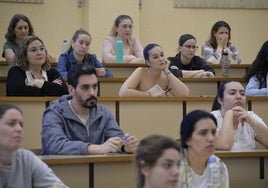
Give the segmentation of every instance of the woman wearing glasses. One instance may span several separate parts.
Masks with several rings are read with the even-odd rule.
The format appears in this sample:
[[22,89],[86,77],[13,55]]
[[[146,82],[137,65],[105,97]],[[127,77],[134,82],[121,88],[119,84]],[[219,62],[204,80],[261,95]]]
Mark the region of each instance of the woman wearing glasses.
[[115,49],[115,45],[117,37],[121,37],[123,42],[123,52],[124,50],[123,59],[123,63],[131,63],[144,64],[145,62],[143,56],[143,48],[138,38],[137,37],[132,35],[133,25],[133,21],[131,17],[127,15],[119,15],[115,20],[109,36],[106,36],[104,40],[103,45],[102,56],[104,63],[116,63]]
[[68,94],[68,90],[67,86],[56,69],[52,68],[51,67],[48,61],[47,52],[44,45],[43,41],[39,38],[35,36],[28,36],[21,43],[19,52],[16,54],[15,61],[16,66],[10,67],[7,78],[6,87],[7,88],[6,93],[7,96],[60,96],[66,94]]
[[195,37],[189,34],[183,34],[179,39],[178,54],[174,57],[169,57],[168,59],[170,62],[169,70],[177,77],[199,77],[197,78],[204,77],[214,77],[215,73],[215,71],[207,64],[205,60],[204,60],[198,56],[195,55],[195,53],[198,48],[196,45],[196,41]]
[[222,57],[223,55],[227,56],[231,63],[237,63],[237,64],[241,63],[241,60],[237,49],[234,45],[230,43],[231,37],[231,29],[229,25],[229,24],[224,21],[217,21],[213,26],[210,33],[210,37],[208,41],[202,46],[202,51],[201,49],[202,56],[207,62],[213,64],[217,64],[221,63]]

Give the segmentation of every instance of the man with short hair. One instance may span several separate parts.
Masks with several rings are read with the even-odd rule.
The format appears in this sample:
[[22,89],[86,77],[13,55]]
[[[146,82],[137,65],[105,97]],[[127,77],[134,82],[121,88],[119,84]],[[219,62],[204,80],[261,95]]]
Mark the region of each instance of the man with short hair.
[[43,115],[41,138],[42,136],[42,155],[51,155],[55,154],[68,155],[105,154],[121,151],[122,152],[133,153],[136,149],[138,142],[134,135],[124,134],[112,114],[110,110],[106,107],[97,103],[98,82],[95,68],[89,65],[77,63],[68,73],[68,82],[70,95],[65,95],[51,104],[45,111]]

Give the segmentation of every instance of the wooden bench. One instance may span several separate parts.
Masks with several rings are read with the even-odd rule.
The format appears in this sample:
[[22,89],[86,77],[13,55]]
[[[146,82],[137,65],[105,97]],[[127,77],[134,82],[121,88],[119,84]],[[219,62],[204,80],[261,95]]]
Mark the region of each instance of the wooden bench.
[[[209,111],[211,110],[212,103],[214,99],[213,97],[196,97],[174,98],[173,97],[167,98],[137,98],[115,97],[99,97],[98,102],[110,108],[112,113],[124,131],[136,135],[139,139],[154,133],[168,135],[174,138],[179,138],[180,123],[185,114],[195,109],[203,109]],[[40,136],[42,120],[42,116],[45,109],[53,100],[57,99],[57,97],[0,97],[0,103],[12,103],[17,105],[23,110],[25,137],[24,135],[23,147],[29,149],[41,148],[41,141]],[[252,110],[260,116],[268,125],[267,107],[268,101],[268,97],[252,97],[248,99],[248,109]]]
[[[113,154],[109,155],[105,155],[67,156],[58,155],[60,156],[39,156],[45,163],[49,165],[64,182],[71,187],[113,187],[117,188],[118,187],[135,188],[135,168],[133,162],[134,156],[130,154]],[[254,151],[240,151],[236,152],[228,151],[215,151],[216,155],[221,158],[228,168],[230,183],[230,187],[235,187],[252,188],[250,187],[266,188],[268,184],[268,150],[258,150]]]

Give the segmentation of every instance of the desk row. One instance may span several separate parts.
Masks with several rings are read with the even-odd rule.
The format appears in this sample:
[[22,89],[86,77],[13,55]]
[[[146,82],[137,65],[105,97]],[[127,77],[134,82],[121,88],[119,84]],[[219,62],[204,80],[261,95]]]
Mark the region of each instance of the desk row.
[[[123,78],[127,77],[138,67],[143,66],[147,66],[144,64],[145,65],[139,64],[116,64],[113,63],[109,64],[105,64],[105,67],[110,70],[111,73],[113,74],[114,78]],[[250,66],[250,64],[231,64],[230,67],[230,76],[233,77],[239,77],[241,78],[245,76],[247,70]],[[8,64],[6,61],[0,61],[0,76],[7,76],[8,68],[9,70]],[[222,72],[220,64],[211,64],[210,66],[215,70],[216,76],[217,77],[221,77],[222,75],[221,70]],[[53,62],[50,64],[54,67],[58,66],[57,65],[57,62]]]
[[[184,82],[189,88],[190,92],[190,96],[215,96],[217,93],[217,89],[222,81],[231,80],[239,81],[240,82],[245,86],[245,81],[241,78],[237,78],[233,77],[235,78],[201,78],[203,79],[197,78],[181,78],[182,82]],[[99,82],[99,89],[98,96],[105,97],[118,97],[119,95],[119,90],[126,78],[98,78]],[[6,77],[0,77],[0,96],[6,96]]]
[[[119,124],[125,132],[129,132],[135,135],[140,139],[154,133],[168,135],[174,138],[178,138],[180,130],[180,123],[185,114],[195,109],[202,109],[210,111],[212,106],[213,98],[191,97],[182,98],[178,99],[174,98],[121,98],[123,97],[110,98],[100,97],[98,100],[99,103],[109,107]],[[41,141],[40,136],[42,115],[47,105],[56,98],[48,97],[36,97],[32,98],[26,97],[0,97],[0,103],[14,103],[22,109],[24,118],[24,128],[25,134],[23,143],[23,147],[29,149],[34,149],[41,148]],[[252,97],[248,99],[247,108],[250,110],[254,110],[267,124],[268,120],[267,113],[268,97]]]

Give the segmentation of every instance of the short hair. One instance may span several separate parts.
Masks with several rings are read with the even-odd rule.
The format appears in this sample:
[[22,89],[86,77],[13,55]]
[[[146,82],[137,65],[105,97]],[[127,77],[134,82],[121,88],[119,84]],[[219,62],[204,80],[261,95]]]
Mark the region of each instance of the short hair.
[[189,34],[185,34],[181,35],[178,41],[180,47],[181,46],[188,40],[193,39],[196,41],[196,39],[193,35]]
[[181,142],[182,148],[188,148],[187,141],[189,140],[193,133],[195,129],[195,126],[196,124],[199,120],[208,118],[212,120],[215,124],[217,128],[217,121],[213,114],[203,110],[194,110],[186,115],[183,119],[181,123],[180,130]]
[[[41,42],[44,47],[45,47],[44,43],[39,37],[35,36],[26,36],[28,37],[24,38],[20,45],[19,52],[16,54],[15,59],[14,61],[16,65],[20,67],[21,69],[25,70],[29,70],[29,64],[27,56],[28,48],[29,46],[32,42],[37,40]],[[51,67],[51,66],[47,57],[47,51],[45,48],[46,54],[46,60],[44,64],[42,65],[42,69],[46,71],[50,69]]]
[[18,111],[22,114],[22,112],[16,105],[8,103],[2,103],[4,104],[0,104],[0,120],[6,112],[11,109],[16,109]]
[[15,14],[11,19],[9,23],[9,25],[7,31],[5,35],[6,40],[9,41],[15,41],[16,39],[15,28],[18,22],[21,20],[25,21],[28,25],[29,29],[29,35],[34,35],[34,31],[31,23],[28,17],[22,14]]
[[76,88],[78,83],[79,77],[83,75],[90,75],[95,74],[97,77],[96,70],[92,65],[89,64],[77,63],[71,67],[67,75],[67,80],[68,84]]
[[157,47],[157,46],[161,48],[161,46],[157,44],[153,43],[149,44],[146,46],[145,47],[143,50],[143,55],[145,60],[149,60],[149,51],[155,47]]
[[135,154],[135,163],[137,175],[137,187],[140,188],[144,187],[145,180],[145,176],[141,173],[141,168],[144,166],[153,167],[157,161],[159,157],[163,154],[165,150],[171,148],[177,150],[180,154],[180,146],[178,142],[177,142],[173,139],[169,137],[161,135],[150,135],[141,140],[139,143],[137,150]]
[[117,36],[117,34],[116,30],[121,22],[123,21],[121,20],[125,20],[127,19],[131,20],[131,21],[133,25],[133,19],[128,15],[119,15],[115,20],[111,30],[110,33],[111,36]]

